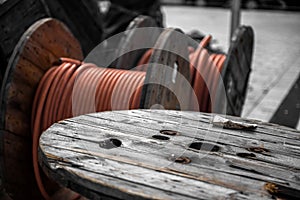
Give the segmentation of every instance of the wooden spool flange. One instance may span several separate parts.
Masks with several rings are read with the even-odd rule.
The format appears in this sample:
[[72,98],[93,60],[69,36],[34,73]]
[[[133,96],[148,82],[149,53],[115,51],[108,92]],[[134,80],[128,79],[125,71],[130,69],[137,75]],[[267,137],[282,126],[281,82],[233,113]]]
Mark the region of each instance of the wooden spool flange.
[[101,42],[102,36],[102,17],[99,11],[96,0],[78,0],[74,1],[70,0],[66,0],[62,1],[58,0],[8,0],[0,4],[0,76],[4,74],[10,57],[17,43],[24,32],[34,23],[38,20],[43,18],[52,17],[64,22],[80,42],[84,53],[86,54],[99,43]]
[[157,27],[155,20],[148,16],[141,15],[134,18],[128,26],[121,39],[117,48],[117,55],[121,55],[117,59],[117,60],[112,63],[111,67],[119,69],[130,69],[136,67],[138,61],[141,56],[145,53],[147,49],[141,49],[135,50],[135,47],[138,47],[146,42],[149,44],[146,46],[154,46],[162,30],[158,28],[152,29],[148,31],[144,31],[141,35],[141,31],[137,30],[138,28],[153,27]]
[[[247,88],[249,76],[250,75],[252,58],[254,41],[254,33],[252,28],[248,26],[240,26],[235,32],[231,40],[230,46],[226,60],[223,68],[221,73],[223,80],[227,97],[226,114],[231,115],[240,116],[241,114],[246,95]],[[225,98],[218,97],[219,101],[220,100]],[[217,102],[217,104],[221,104],[221,102]],[[219,84],[222,84],[220,80]]]
[[35,92],[40,80],[47,70],[61,57],[68,57],[82,60],[83,56],[79,42],[74,37],[70,31],[60,22],[54,19],[49,18],[36,21],[23,35],[16,46],[10,59],[4,78],[1,92],[0,121],[0,128],[1,132],[0,139],[1,144],[0,148],[1,158],[1,178],[5,188],[9,195],[14,199],[41,199],[38,189],[36,185],[33,172],[31,146],[32,140],[30,124],[32,104],[34,98]]
[[146,108],[144,109],[155,108],[173,109],[180,110],[185,110],[189,109],[189,100],[183,98],[189,97],[192,90],[190,86],[190,75],[189,66],[188,45],[186,40],[182,39],[182,35],[184,35],[177,30],[171,29],[167,29],[162,32],[157,41],[150,59],[146,76],[145,83],[143,87],[140,108]]

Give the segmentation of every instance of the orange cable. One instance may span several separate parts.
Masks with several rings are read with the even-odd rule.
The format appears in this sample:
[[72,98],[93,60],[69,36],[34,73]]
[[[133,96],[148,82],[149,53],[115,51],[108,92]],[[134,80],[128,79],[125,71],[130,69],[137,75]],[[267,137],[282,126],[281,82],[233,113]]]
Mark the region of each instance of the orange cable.
[[143,55],[140,59],[137,65],[136,70],[139,71],[146,71],[147,65],[153,52],[153,49],[151,48],[152,49],[148,49]]
[[[145,72],[139,72],[96,67],[95,65],[88,63],[79,63],[78,61],[74,62],[73,60],[62,58],[62,65],[51,67],[46,73],[41,80],[36,93],[33,106],[32,117],[33,143],[33,147],[32,151],[34,172],[37,184],[41,193],[46,200],[51,199],[50,195],[47,192],[41,178],[38,162],[38,148],[39,138],[42,132],[47,129],[50,125],[60,120],[74,116],[72,112],[72,92],[75,89],[83,93],[78,99],[80,104],[78,114],[85,114],[90,112],[91,106],[86,104],[85,101],[90,101],[89,97],[93,96],[93,92],[95,98],[101,97],[101,101],[95,102],[96,112],[101,111],[110,110],[111,108],[110,104],[112,99],[112,93],[114,93],[114,97],[117,101],[118,109],[131,109],[138,108],[141,94],[137,94],[137,92],[141,93],[140,87],[141,88],[144,82],[145,76]],[[122,101],[120,100],[128,99],[128,103]],[[78,88],[74,88],[75,83]]]
[[[147,65],[154,50],[149,48],[138,62],[137,71],[131,71],[97,67],[93,64],[89,63],[83,63],[77,60],[66,58],[61,58],[61,64],[51,67],[42,78],[37,89],[34,100],[32,111],[32,121],[33,142],[32,151],[34,172],[37,184],[42,195],[47,200],[51,198],[47,192],[41,179],[40,171],[38,163],[38,144],[41,133],[54,123],[58,121],[78,115],[115,109],[119,110],[124,109],[134,109],[139,108],[142,89],[146,75]],[[222,54],[213,54],[209,55],[205,49],[211,39],[211,35],[207,35],[200,43],[198,49],[189,49],[190,57],[190,64],[191,84],[197,97],[199,108],[195,107],[195,102],[191,102],[192,109],[207,112],[211,110],[211,104],[209,91],[215,93],[218,80],[219,82],[218,74],[222,69],[226,56]],[[73,95],[77,92],[81,93],[74,99]],[[207,77],[207,84],[202,77]],[[91,104],[88,102],[95,102]],[[75,102],[76,105],[72,106]]]
[[208,45],[212,37],[209,35],[204,37],[204,38],[200,43],[197,49],[194,51],[189,50],[190,52],[190,65],[191,83],[197,99],[198,109],[196,103],[191,101],[191,107],[195,110],[199,110],[203,112],[211,112],[211,101],[216,94],[217,90],[217,85],[221,71],[225,61],[226,57],[224,54],[213,54],[209,55],[207,50],[203,49]]

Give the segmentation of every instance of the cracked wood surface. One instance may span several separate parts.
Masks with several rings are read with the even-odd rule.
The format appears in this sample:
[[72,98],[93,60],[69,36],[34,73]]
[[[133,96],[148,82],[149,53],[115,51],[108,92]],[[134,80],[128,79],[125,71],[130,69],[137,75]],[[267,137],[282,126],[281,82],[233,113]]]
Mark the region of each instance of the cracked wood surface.
[[[214,114],[159,110],[132,110],[130,111],[120,111],[106,112],[84,115],[58,122],[43,133],[40,140],[39,161],[46,174],[59,183],[91,199],[223,199],[227,198],[240,199],[272,199],[272,195],[279,198],[291,199],[299,197],[300,192],[300,132],[293,129],[267,123],[226,116],[225,117],[232,120],[257,124],[256,130],[231,130],[211,125]],[[172,135],[163,134],[161,130],[177,130],[178,134]]]

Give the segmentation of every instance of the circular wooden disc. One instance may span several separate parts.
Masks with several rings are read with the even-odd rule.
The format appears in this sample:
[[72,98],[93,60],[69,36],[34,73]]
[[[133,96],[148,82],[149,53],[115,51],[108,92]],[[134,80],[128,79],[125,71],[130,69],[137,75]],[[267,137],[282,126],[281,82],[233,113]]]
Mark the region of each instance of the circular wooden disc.
[[189,107],[190,93],[192,90],[190,83],[190,72],[187,40],[184,39],[184,35],[177,30],[171,29],[166,29],[160,35],[154,47],[154,49],[148,65],[148,68],[143,88],[140,107],[145,109],[152,108],[158,108],[187,110]]
[[[244,104],[251,67],[252,58],[254,41],[254,33],[252,28],[248,26],[242,26],[237,29],[232,38],[230,46],[226,60],[221,72],[226,92],[227,98],[227,106],[226,113],[230,115],[240,116],[242,111],[243,105]],[[217,99],[221,100],[226,97],[218,97]],[[217,102],[217,104],[221,104],[221,102]]]
[[[140,44],[146,43],[145,42],[145,38],[147,38],[147,42],[149,42],[149,40],[152,40],[154,45],[159,35],[159,33],[154,35],[151,31],[151,35],[147,36],[145,35],[141,35],[140,32],[136,30],[136,28],[149,27],[157,27],[155,20],[148,16],[145,16],[141,15],[137,17],[128,25],[128,26],[124,35],[120,41],[119,45],[117,48],[118,52],[117,55],[121,55],[112,65],[112,67],[119,69],[130,69],[137,66],[136,65],[137,63],[141,57],[146,51],[148,49],[140,49],[132,51],[128,53],[123,53],[136,46],[140,46]],[[135,45],[135,44],[139,44],[139,45]]]
[[1,92],[0,121],[1,136],[0,137],[1,147],[0,151],[1,155],[1,178],[7,191],[13,199],[40,199],[40,195],[35,182],[32,163],[31,128],[31,110],[35,92],[40,80],[45,73],[52,65],[56,61],[61,57],[68,57],[78,59],[83,59],[81,48],[79,43],[65,26],[60,22],[54,19],[49,18],[36,21],[23,35],[16,46],[8,64],[3,83]]
[[[207,199],[274,199],[275,195],[284,199],[299,199],[300,194],[299,167],[300,154],[299,143],[299,131],[287,127],[229,116],[218,116],[210,113],[146,110],[114,111],[83,115],[55,124],[43,134],[40,143],[40,161],[44,163],[50,176],[57,181],[92,199],[99,199],[103,196],[113,199],[197,199],[201,197]],[[159,134],[167,128],[171,131],[176,131],[179,135],[171,135]],[[233,126],[226,130],[222,128],[225,124],[247,129],[232,130]],[[190,158],[191,164],[178,161],[177,158]],[[169,140],[158,140],[163,138],[168,136]],[[266,183],[274,185],[266,188]]]

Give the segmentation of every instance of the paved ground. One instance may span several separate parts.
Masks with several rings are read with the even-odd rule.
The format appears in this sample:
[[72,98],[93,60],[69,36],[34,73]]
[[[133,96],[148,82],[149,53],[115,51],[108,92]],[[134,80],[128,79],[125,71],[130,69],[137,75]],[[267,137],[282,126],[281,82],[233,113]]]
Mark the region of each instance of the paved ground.
[[[291,89],[294,84],[299,76],[300,72],[300,12],[268,11],[259,10],[253,11],[243,10],[241,16],[241,24],[250,25],[254,28],[255,34],[255,47],[251,74],[247,97],[242,115],[243,117],[259,119],[265,121],[270,121],[270,120]],[[226,51],[229,44],[230,11],[225,9],[196,7],[168,6],[163,6],[167,27],[177,27],[181,28],[185,31],[189,31],[196,28],[206,34],[212,34],[214,38],[218,40],[220,46]],[[298,98],[293,110],[284,110],[284,114],[288,115],[288,113],[295,112],[299,113],[300,103],[300,94],[299,90],[293,90],[298,92],[294,95]],[[298,121],[298,129],[300,129],[300,124]]]

